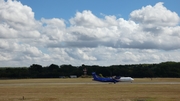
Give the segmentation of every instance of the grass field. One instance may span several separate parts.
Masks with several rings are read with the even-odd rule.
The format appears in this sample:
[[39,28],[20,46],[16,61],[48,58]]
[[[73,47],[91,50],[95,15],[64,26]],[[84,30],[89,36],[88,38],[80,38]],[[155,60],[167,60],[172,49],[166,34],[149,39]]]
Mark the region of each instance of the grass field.
[[[134,83],[120,83],[116,84],[100,83],[94,83],[92,82],[96,82],[91,80],[91,78],[77,78],[75,79],[28,79],[6,80],[0,80],[0,101],[179,101],[180,97],[180,84],[156,84],[156,82],[180,82],[180,78],[155,78],[152,80],[148,78],[141,79],[136,77]],[[155,83],[153,84],[150,83]]]

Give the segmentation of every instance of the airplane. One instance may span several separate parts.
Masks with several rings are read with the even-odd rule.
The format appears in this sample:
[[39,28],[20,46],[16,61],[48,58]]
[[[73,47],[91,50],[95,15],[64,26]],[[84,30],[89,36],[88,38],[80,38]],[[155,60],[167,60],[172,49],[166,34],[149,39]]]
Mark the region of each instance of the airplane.
[[130,77],[108,77],[110,78],[101,77],[97,76],[95,72],[92,72],[93,79],[94,81],[107,82],[111,82],[115,84],[117,82],[132,82],[134,79]]

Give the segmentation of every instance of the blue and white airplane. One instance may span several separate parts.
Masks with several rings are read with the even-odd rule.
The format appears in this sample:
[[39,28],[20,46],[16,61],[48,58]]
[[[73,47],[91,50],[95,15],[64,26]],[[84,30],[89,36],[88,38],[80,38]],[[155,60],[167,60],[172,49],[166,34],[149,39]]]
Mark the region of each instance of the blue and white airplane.
[[93,80],[103,82],[114,82],[112,83],[121,82],[132,82],[134,79],[130,77],[112,77],[106,78],[97,76],[95,72],[92,72]]

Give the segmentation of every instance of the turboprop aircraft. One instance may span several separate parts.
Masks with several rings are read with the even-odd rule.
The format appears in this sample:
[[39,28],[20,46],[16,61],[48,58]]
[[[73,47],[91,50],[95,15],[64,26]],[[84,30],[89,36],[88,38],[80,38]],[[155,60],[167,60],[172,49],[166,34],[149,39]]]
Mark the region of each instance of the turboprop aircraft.
[[103,82],[114,82],[112,83],[121,82],[132,82],[134,79],[130,77],[108,77],[110,78],[101,77],[97,76],[95,72],[92,72],[93,80]]

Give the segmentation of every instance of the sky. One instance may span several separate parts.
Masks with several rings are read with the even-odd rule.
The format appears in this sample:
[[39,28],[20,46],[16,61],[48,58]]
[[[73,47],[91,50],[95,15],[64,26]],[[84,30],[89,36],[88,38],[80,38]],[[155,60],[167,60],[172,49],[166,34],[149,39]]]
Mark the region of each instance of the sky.
[[43,2],[39,0],[0,0],[0,67],[18,67],[29,66],[33,64],[39,64],[43,66],[48,66],[51,64],[63,65],[64,64],[70,64],[75,66],[79,66],[83,64],[88,65],[99,65],[104,66],[124,64],[133,64],[156,63],[171,61],[180,62],[180,9],[180,0],[148,0],[137,0],[139,1],[131,0],[81,0],[44,0]]

